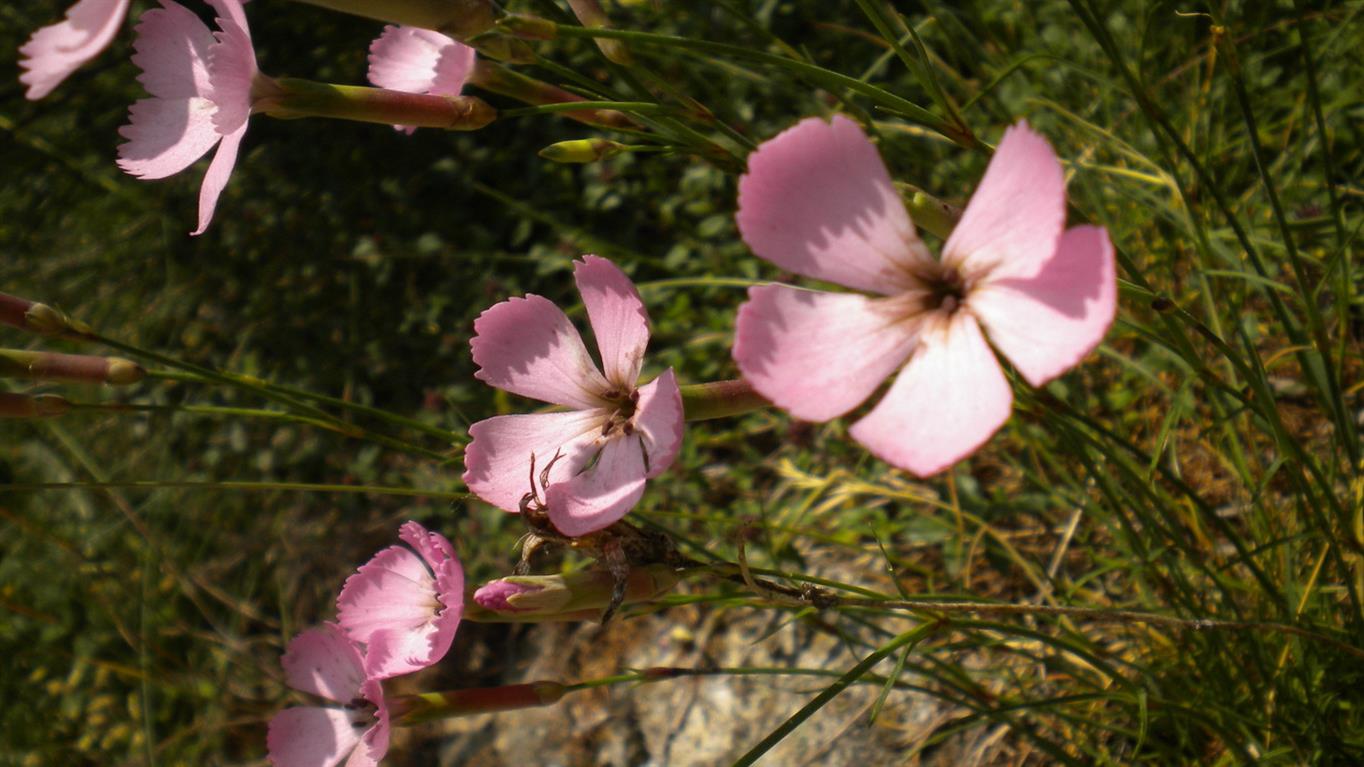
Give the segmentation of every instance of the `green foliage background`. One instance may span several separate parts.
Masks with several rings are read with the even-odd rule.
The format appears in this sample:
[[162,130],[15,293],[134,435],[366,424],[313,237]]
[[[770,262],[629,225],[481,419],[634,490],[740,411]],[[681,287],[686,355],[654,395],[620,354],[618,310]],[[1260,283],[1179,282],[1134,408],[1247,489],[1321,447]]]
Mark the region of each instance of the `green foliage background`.
[[[692,427],[679,466],[649,490],[641,514],[727,554],[744,527],[761,528],[749,556],[793,572],[805,568],[792,538],[850,552],[882,551],[906,590],[1153,610],[1174,615],[1293,623],[1363,646],[1358,436],[1362,325],[1358,249],[1364,161],[1360,2],[920,2],[892,4],[919,31],[935,76],[984,142],[1025,117],[1069,160],[1071,219],[1105,224],[1125,259],[1119,321],[1099,354],[1041,394],[1018,388],[1016,416],[987,449],[943,478],[918,483],[866,457],[836,423],[806,428],[772,412]],[[191,239],[199,173],[147,184],[119,174],[112,161],[128,103],[141,95],[130,64],[131,24],[110,50],[43,102],[27,103],[14,76],[0,84],[0,290],[58,305],[113,337],[192,361],[383,408],[457,433],[479,418],[526,407],[474,381],[467,343],[477,313],[507,296],[533,291],[572,306],[571,259],[588,251],[615,259],[640,283],[655,326],[648,374],[673,365],[684,384],[731,377],[732,316],[744,293],[704,278],[782,279],[745,249],[734,228],[735,173],[690,155],[621,157],[588,166],[553,165],[535,154],[545,144],[595,134],[579,124],[545,116],[502,120],[477,133],[402,135],[381,126],[256,118],[210,232]],[[289,636],[327,615],[341,579],[412,517],[457,539],[472,581],[508,571],[520,523],[474,503],[349,494],[207,489],[17,491],[0,486],[0,698],[0,764],[240,763],[263,756],[264,723],[285,698],[276,660]],[[998,722],[1056,763],[1354,763],[1364,761],[1363,665],[1337,648],[1268,632],[1183,632],[1046,619],[1034,627],[964,620],[916,649],[903,673],[976,711],[941,731]],[[299,425],[167,411],[150,414],[78,413],[52,421],[0,423],[0,483],[130,480],[293,482],[398,486],[459,493],[462,466]],[[639,59],[754,143],[839,106],[872,123],[893,176],[961,205],[989,159],[853,94],[823,90],[780,67],[663,46],[632,45]],[[932,109],[930,87],[892,53],[858,2],[717,1],[610,5],[616,26],[798,55]],[[358,84],[378,25],[276,0],[247,6],[265,72]],[[72,400],[261,407],[238,390],[151,381],[129,391],[61,388]],[[542,56],[634,98],[589,41],[568,39],[538,44]],[[0,50],[14,51],[31,30],[58,17],[56,4],[0,8]],[[454,660],[432,684],[492,684],[504,668]],[[505,641],[508,628],[462,628],[459,647]],[[1332,358],[1330,372],[1305,375],[1294,353],[1304,347]],[[0,345],[90,351],[3,331]],[[553,2],[511,3],[511,8],[570,20]],[[451,446],[377,425],[378,430],[438,452]],[[1076,533],[1058,567],[1049,560],[1074,515]],[[1043,681],[1011,664],[1022,657],[1049,670]],[[1252,269],[1247,241],[1268,266],[1263,276]],[[998,662],[965,666],[973,652]]]

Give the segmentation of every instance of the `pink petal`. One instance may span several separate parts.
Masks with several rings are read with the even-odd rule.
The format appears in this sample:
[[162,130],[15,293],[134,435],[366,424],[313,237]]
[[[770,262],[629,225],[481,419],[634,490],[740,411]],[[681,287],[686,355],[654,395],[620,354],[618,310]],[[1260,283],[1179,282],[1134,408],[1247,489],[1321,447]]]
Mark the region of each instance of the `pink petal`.
[[151,96],[167,99],[182,99],[209,96],[208,52],[214,41],[213,34],[197,15],[170,0],[163,0],[161,8],[154,8],[142,14],[135,29],[135,52],[131,60],[141,71],[138,80]]
[[212,219],[220,194],[225,187],[235,166],[240,145],[248,126],[244,123],[234,132],[223,136],[218,150],[205,174],[200,190],[198,228],[190,234],[197,235],[204,233]]
[[601,397],[610,387],[589,356],[578,332],[559,308],[547,299],[535,294],[498,303],[481,314],[474,324],[476,336],[471,340],[474,362],[481,367],[474,376],[491,385],[519,395],[582,410],[608,405]]
[[19,50],[21,56],[20,67],[26,71],[18,79],[28,87],[26,97],[31,100],[38,100],[46,96],[74,71],[101,52],[112,40],[121,26],[128,10],[129,0],[80,0],[68,10],[64,21],[38,29]]
[[361,742],[361,733],[352,726],[348,712],[340,708],[296,707],[279,711],[270,721],[267,737],[267,746],[270,763],[276,767],[336,767]]
[[337,601],[338,621],[348,637],[355,642],[368,643],[374,632],[389,629],[411,629],[425,624],[433,618],[439,608],[434,580],[418,555],[401,546],[393,546],[382,550],[347,579]]
[[126,172],[144,180],[160,179],[184,170],[209,151],[222,138],[213,127],[211,117],[214,107],[206,98],[167,99],[151,98],[137,101],[129,108],[129,123],[118,130],[127,141],[118,147],[118,166]]
[[680,450],[685,428],[685,421],[680,390],[671,367],[653,381],[638,390],[639,394],[634,421],[635,432],[641,437],[643,446],[648,458],[647,477],[652,478],[658,476],[671,466]]
[[748,172],[740,179],[737,221],[744,240],[757,255],[791,272],[869,292],[893,294],[915,286],[910,271],[932,261],[919,237],[875,147],[854,121],[835,115],[832,124],[810,117],[761,145],[748,159]]
[[564,535],[576,537],[605,528],[623,518],[642,496],[646,479],[643,444],[637,436],[613,439],[606,442],[595,465],[566,481],[551,485],[548,494],[548,514],[552,523]]
[[883,381],[907,359],[914,346],[918,323],[907,319],[906,303],[913,297],[873,299],[857,295],[816,292],[781,286],[760,286],[749,289],[750,300],[739,308],[733,355],[744,377],[761,395],[801,420],[824,421],[847,413],[870,396]]
[[454,612],[457,622],[463,606],[464,578],[462,566],[450,541],[441,534],[428,531],[418,523],[409,521],[400,528],[400,539],[412,546],[424,560],[435,576],[437,596],[447,608],[447,612]]
[[1106,230],[1088,225],[1070,229],[1062,235],[1054,254],[1033,277],[992,277],[967,298],[971,311],[980,319],[995,347],[1007,357],[1030,384],[1039,387],[1076,364],[1100,343],[1115,316],[1116,304],[1116,281],[1113,249]]
[[641,298],[633,283],[621,270],[608,260],[588,254],[574,266],[575,280],[588,314],[601,356],[606,379],[622,391],[633,390],[638,379],[649,337],[648,317]]
[[427,93],[436,82],[438,66],[445,46],[454,41],[450,38],[437,32],[412,27],[388,25],[370,47],[368,79],[377,87],[413,93]]
[[591,458],[596,441],[611,410],[597,410],[500,416],[475,423],[468,431],[472,439],[465,452],[466,469],[463,479],[468,488],[486,502],[510,512],[518,511],[521,498],[531,490],[531,460],[534,455],[537,492],[540,472],[561,450],[562,457],[554,463],[550,476],[552,482],[571,476]]
[[400,537],[417,550],[418,555],[400,547],[391,547],[377,555],[348,580],[338,600],[338,619],[352,640],[366,642],[365,667],[368,678],[382,679],[413,672],[437,663],[448,651],[462,616],[464,583],[462,568],[449,541],[437,533],[427,532],[419,523],[407,522],[401,530]]
[[1007,270],[1011,276],[1032,276],[1054,252],[1065,223],[1065,186],[1061,166],[1050,145],[1022,121],[1007,130],[959,222],[944,247],[944,264],[960,268],[969,277],[998,268]]
[[403,629],[381,629],[372,634],[366,648],[365,661],[365,672],[372,679],[386,679],[422,670],[440,661],[449,650],[458,620],[440,623],[426,623],[416,627]]
[[850,434],[881,459],[923,477],[939,472],[977,449],[1009,418],[1013,395],[1000,367],[973,317],[961,310],[948,321],[935,316],[925,319],[935,326],[922,332],[919,348],[878,405],[850,428]]
[[209,0],[219,14],[217,23],[221,31],[215,33],[216,41],[208,51],[211,97],[218,109],[213,118],[215,126],[222,135],[229,135],[244,126],[249,116],[253,102],[252,89],[258,70],[250,33],[245,24],[245,15],[239,0]]
[[348,703],[361,694],[361,688],[365,681],[362,656],[354,643],[348,640],[338,625],[328,623],[301,633],[293,639],[281,661],[288,684],[295,689],[341,703]]
[[[379,87],[407,92],[450,96],[459,95],[472,71],[476,56],[473,48],[437,32],[410,27],[387,26],[382,35],[371,44],[369,78],[372,83]],[[409,126],[393,126],[411,135],[416,129]]]

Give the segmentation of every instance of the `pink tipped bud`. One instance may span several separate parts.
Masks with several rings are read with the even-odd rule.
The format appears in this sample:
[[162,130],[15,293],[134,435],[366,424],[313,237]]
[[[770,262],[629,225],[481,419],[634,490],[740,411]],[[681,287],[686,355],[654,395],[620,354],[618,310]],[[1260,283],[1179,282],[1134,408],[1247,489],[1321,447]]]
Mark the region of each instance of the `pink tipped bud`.
[[145,370],[131,360],[82,355],[0,349],[0,377],[26,378],[31,380],[120,385],[136,383],[145,377]]
[[536,613],[543,614],[559,612],[572,598],[572,594],[561,576],[514,576],[489,582],[475,592],[474,601],[483,608],[497,613]]
[[62,415],[71,410],[71,403],[63,397],[48,394],[34,396],[4,392],[0,392],[0,419],[15,419],[38,418]]
[[[472,602],[492,615],[481,616],[475,611],[465,612],[469,619],[552,620],[600,619],[602,610],[610,604],[615,584],[615,578],[606,570],[591,570],[564,575],[536,576],[513,576],[489,582],[475,592]],[[623,605],[649,601],[667,592],[677,584],[679,578],[672,568],[662,565],[633,568],[626,578]]]

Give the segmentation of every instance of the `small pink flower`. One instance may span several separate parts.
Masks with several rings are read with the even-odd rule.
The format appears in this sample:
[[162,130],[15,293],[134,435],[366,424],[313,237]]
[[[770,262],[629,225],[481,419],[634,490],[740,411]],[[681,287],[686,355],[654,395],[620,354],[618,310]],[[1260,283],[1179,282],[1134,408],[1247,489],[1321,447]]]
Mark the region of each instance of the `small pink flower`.
[[347,579],[337,600],[338,620],[349,639],[366,645],[364,668],[370,678],[383,679],[420,670],[438,662],[448,651],[463,614],[464,582],[462,567],[448,539],[437,533],[429,532],[416,522],[407,522],[400,530],[400,539],[412,547],[392,546],[380,552]]
[[621,519],[640,500],[646,479],[658,476],[673,463],[684,433],[681,395],[671,368],[647,385],[636,386],[649,336],[647,313],[635,287],[620,269],[607,260],[589,254],[575,265],[575,278],[600,350],[604,376],[588,353],[579,334],[562,311],[547,299],[533,294],[496,304],[476,319],[472,349],[480,380],[512,393],[567,407],[570,411],[501,416],[478,422],[469,429],[473,440],[466,450],[465,485],[486,501],[507,511],[518,511],[521,498],[530,490],[532,460],[538,472],[549,467],[547,503],[550,521],[565,535],[578,536],[601,529]]
[[[438,32],[414,27],[389,25],[370,46],[368,79],[377,87],[411,93],[444,96],[459,96],[473,69],[476,56],[475,49]],[[393,126],[411,135],[416,129],[410,126]]]
[[1076,364],[1100,342],[1115,315],[1116,285],[1113,252],[1106,230],[1088,225],[1066,230],[1063,170],[1049,144],[1022,122],[1007,131],[939,261],[923,245],[874,146],[855,123],[839,115],[831,124],[808,118],[758,148],[740,182],[738,224],[744,240],[757,255],[795,273],[862,291],[870,295],[809,291],[783,286],[753,287],[739,313],[734,357],[745,377],[758,392],[799,419],[822,422],[846,414],[873,394],[889,374],[900,371],[879,403],[851,427],[850,434],[879,457],[923,477],[939,472],[977,449],[1009,418],[1013,394],[990,345],[1004,355],[1030,385],[1041,386]]
[[321,697],[338,705],[287,708],[277,713],[268,725],[267,746],[270,762],[277,767],[334,767],[346,759],[346,767],[375,767],[388,751],[390,732],[389,712],[380,682],[366,676],[359,648],[347,638],[338,626],[330,623],[304,632],[292,640],[282,660],[287,683],[294,689]]
[[20,49],[20,67],[26,71],[20,76],[20,82],[28,86],[26,97],[31,100],[43,99],[67,77],[101,52],[108,46],[124,22],[129,6],[129,0],[80,0],[67,11],[64,21],[38,29]]
[[218,32],[211,32],[194,14],[171,0],[161,0],[162,7],[144,12],[136,28],[134,63],[142,70],[139,80],[152,97],[139,100],[129,110],[129,123],[119,130],[127,142],[119,146],[119,166],[129,174],[148,180],[164,178],[184,170],[215,146],[219,148],[205,175],[200,194],[198,227],[192,234],[203,234],[212,218],[217,201],[232,172],[253,102],[252,91],[259,74],[241,0],[208,0],[218,13]]

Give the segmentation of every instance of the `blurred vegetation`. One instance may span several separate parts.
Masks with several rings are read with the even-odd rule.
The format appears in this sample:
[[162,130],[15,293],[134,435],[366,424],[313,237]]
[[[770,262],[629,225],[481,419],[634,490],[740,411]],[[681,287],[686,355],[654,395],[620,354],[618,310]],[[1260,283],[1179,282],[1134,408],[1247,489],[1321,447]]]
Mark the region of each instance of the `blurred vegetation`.
[[[1107,225],[1122,256],[1120,319],[1100,352],[1043,392],[1016,386],[1016,416],[986,449],[945,476],[922,483],[876,462],[845,438],[843,422],[802,426],[775,412],[691,427],[680,463],[651,487],[638,514],[732,559],[735,541],[757,528],[747,555],[765,566],[812,573],[811,550],[876,557],[867,585],[918,594],[951,594],[1295,624],[1364,647],[1364,495],[1357,434],[1364,324],[1359,247],[1364,165],[1364,2],[895,2],[918,33],[932,79],[905,65],[864,12],[871,2],[713,1],[610,4],[617,27],[765,50],[864,80],[947,118],[930,85],[935,81],[983,142],[1025,116],[1068,162],[1071,218]],[[112,337],[190,361],[384,409],[459,434],[474,420],[527,407],[474,381],[467,343],[475,316],[494,301],[531,291],[572,306],[571,258],[588,251],[615,259],[640,283],[655,326],[647,374],[673,365],[684,384],[734,376],[728,350],[741,289],[703,284],[705,278],[782,279],[737,239],[733,167],[687,154],[622,156],[588,166],[553,165],[535,154],[551,142],[594,135],[588,127],[546,116],[507,119],[470,135],[318,121],[255,120],[209,233],[192,239],[199,171],[148,184],[122,175],[112,163],[127,105],[138,97],[129,24],[111,49],[44,101],[28,103],[13,76],[0,85],[0,290],[61,306]],[[0,764],[226,764],[261,760],[265,723],[285,698],[277,656],[299,628],[328,617],[340,581],[411,517],[454,538],[473,582],[508,571],[520,522],[476,503],[365,494],[212,488],[13,491],[0,486],[0,697]],[[1007,724],[1019,763],[1358,764],[1364,761],[1364,664],[1331,645],[1264,631],[1190,631],[1041,617],[1028,621],[954,620],[913,649],[902,672],[964,712],[924,738],[923,748],[964,728]],[[53,421],[0,423],[0,482],[227,481],[376,485],[461,493],[460,463],[303,425],[169,410],[147,413],[79,412]],[[748,142],[762,141],[802,117],[844,109],[872,124],[894,177],[961,205],[989,159],[864,98],[743,57],[631,43],[635,56],[675,90],[697,100]],[[271,0],[247,6],[263,71],[358,84],[377,24]],[[80,402],[265,407],[243,390],[152,379],[129,391],[61,387]],[[512,629],[468,625],[430,687],[494,683],[505,669],[471,647],[508,641]],[[535,50],[624,100],[641,96],[588,40],[563,38]],[[56,4],[0,8],[0,49],[14,51],[31,30],[57,18]],[[452,448],[427,434],[328,409],[430,452]],[[825,615],[835,629],[870,620],[900,632],[905,622],[885,611]],[[510,3],[511,9],[571,19],[549,1]],[[846,668],[876,648],[852,638]],[[529,65],[524,71],[562,83],[562,69]],[[40,344],[6,328],[0,346]],[[925,66],[912,37],[903,36],[909,61]],[[92,350],[44,340],[43,349]]]

